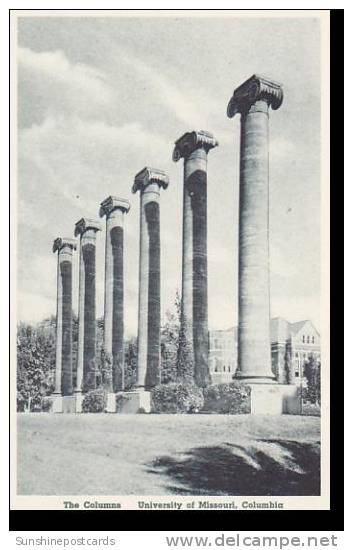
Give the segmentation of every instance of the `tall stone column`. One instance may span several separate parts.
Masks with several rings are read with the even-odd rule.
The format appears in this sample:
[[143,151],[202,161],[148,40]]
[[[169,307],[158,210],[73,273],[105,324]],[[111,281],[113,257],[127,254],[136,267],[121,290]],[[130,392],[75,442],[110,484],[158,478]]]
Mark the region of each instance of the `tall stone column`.
[[270,331],[269,260],[269,107],[275,110],[281,106],[283,98],[281,85],[262,77],[254,75],[234,91],[227,110],[228,117],[232,117],[238,112],[241,116],[240,167],[239,226],[239,287],[238,310],[239,317],[238,348],[238,369],[235,377],[245,382],[260,383],[268,383],[273,381],[275,377],[271,368]]
[[74,250],[76,250],[76,242],[72,239],[57,238],[54,242],[53,247],[53,253],[58,252],[57,271],[57,309],[56,332],[56,357],[55,380],[55,388],[53,396],[53,412],[70,412],[69,402],[73,392],[72,377],[72,255]]
[[106,216],[105,276],[104,313],[104,347],[105,353],[110,362],[110,372],[105,373],[104,385],[109,392],[116,392],[124,389],[124,263],[124,214],[129,212],[130,205],[127,200],[110,196],[101,203],[100,216]]
[[75,391],[79,394],[96,388],[96,233],[101,230],[100,223],[91,219],[83,218],[75,224],[75,236],[80,236],[80,257],[79,280],[79,326],[78,343],[77,374]]
[[160,253],[160,214],[159,207],[160,187],[167,189],[169,182],[168,176],[162,171],[146,167],[136,175],[132,190],[133,194],[140,190],[140,248],[139,271],[139,302],[138,325],[138,369],[137,388],[141,391],[151,389],[160,382]]
[[[179,374],[186,379],[193,378],[198,386],[205,387],[209,382],[208,350],[209,346],[208,337],[208,296],[207,273],[207,155],[210,150],[218,145],[212,134],[204,131],[186,133],[176,141],[173,156],[174,161],[184,158],[183,220],[182,286],[181,327],[180,342],[178,356],[178,364]],[[184,372],[193,367],[195,372]]]

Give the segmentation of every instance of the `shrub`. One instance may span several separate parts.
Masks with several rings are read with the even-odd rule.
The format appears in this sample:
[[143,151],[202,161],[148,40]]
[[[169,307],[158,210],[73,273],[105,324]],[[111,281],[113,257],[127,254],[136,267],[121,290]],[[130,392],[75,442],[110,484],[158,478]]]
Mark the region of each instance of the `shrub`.
[[250,394],[251,390],[249,386],[236,382],[230,382],[232,383],[227,383],[212,385],[204,389],[204,403],[203,412],[223,414],[247,414],[251,412]]
[[50,412],[52,408],[53,404],[53,402],[52,398],[48,397],[43,397],[41,407],[42,412]]
[[171,414],[197,412],[203,407],[203,395],[202,390],[193,384],[173,383],[157,385],[151,392],[151,412],[159,414],[164,413]]
[[308,402],[302,402],[302,414],[306,416],[321,416],[321,408],[319,404],[315,404]]
[[84,396],[82,403],[82,412],[87,413],[100,413],[105,411],[107,404],[107,392],[102,388],[100,389],[92,390],[87,392]]

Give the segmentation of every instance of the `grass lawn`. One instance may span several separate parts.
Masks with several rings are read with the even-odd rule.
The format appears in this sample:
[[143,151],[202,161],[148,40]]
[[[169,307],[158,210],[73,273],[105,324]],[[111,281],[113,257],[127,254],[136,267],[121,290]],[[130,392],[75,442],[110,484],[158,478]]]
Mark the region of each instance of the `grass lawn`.
[[315,417],[292,416],[210,415],[135,415],[101,414],[61,415],[59,414],[18,414],[18,494],[25,495],[101,495],[171,495],[316,495],[320,490],[320,419]]

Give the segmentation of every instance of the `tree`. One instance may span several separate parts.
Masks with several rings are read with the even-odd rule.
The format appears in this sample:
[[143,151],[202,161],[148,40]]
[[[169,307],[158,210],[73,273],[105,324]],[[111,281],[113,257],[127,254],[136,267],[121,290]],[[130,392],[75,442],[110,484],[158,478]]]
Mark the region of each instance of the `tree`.
[[284,360],[285,382],[287,384],[292,384],[293,382],[293,373],[292,362],[291,343],[289,342],[286,343]]
[[20,323],[18,327],[17,340],[17,409],[20,411],[27,411],[40,410],[42,406],[43,398],[51,393],[54,389],[55,355],[55,320],[51,318],[34,327],[24,323]]
[[178,342],[177,359],[177,379],[179,382],[190,383],[192,384],[194,381],[194,366],[193,347],[187,335],[186,325],[182,322],[180,326]]
[[125,350],[124,375],[124,390],[130,390],[135,386],[137,378],[137,338],[131,338],[127,343]]
[[177,291],[175,301],[175,312],[166,311],[166,320],[161,329],[161,383],[164,384],[177,381],[177,357],[179,340],[180,322],[180,297]]
[[189,384],[190,383],[194,383],[194,364],[193,343],[188,335],[189,331],[185,320],[182,315],[181,301],[178,293],[177,295],[176,304],[179,321],[179,328],[177,348],[176,369],[176,377],[177,381]]
[[315,356],[310,355],[308,359],[304,364],[304,375],[307,380],[307,396],[308,400],[312,403],[321,403],[321,364]]

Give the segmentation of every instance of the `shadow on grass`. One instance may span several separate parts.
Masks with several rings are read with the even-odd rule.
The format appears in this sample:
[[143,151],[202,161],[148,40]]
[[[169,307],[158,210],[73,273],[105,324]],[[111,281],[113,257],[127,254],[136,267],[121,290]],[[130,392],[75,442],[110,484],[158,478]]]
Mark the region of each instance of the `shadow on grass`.
[[149,466],[148,472],[164,476],[174,483],[167,488],[174,494],[197,495],[271,495],[275,496],[304,495],[320,495],[320,446],[319,442],[308,443],[289,440],[267,439],[254,441],[249,445],[244,446],[231,444],[196,448],[182,454],[180,458],[169,456],[162,456],[155,459]]

